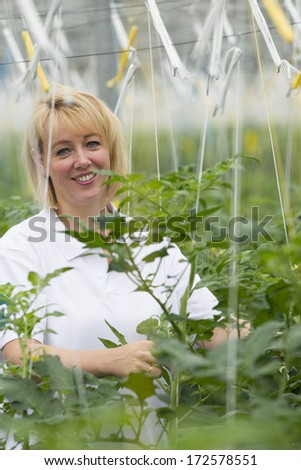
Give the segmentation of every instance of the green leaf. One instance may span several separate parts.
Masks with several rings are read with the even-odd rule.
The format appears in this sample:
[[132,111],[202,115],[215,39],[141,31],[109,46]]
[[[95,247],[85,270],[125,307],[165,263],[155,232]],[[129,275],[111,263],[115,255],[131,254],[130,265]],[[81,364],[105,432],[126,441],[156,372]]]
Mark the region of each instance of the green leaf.
[[0,331],[4,329],[5,329],[7,322],[7,320],[5,316],[1,311],[0,309]]
[[168,256],[168,250],[167,248],[163,248],[159,250],[157,250],[151,253],[143,258],[143,261],[147,263],[153,262],[155,259],[159,257],[160,258],[167,256]]
[[110,329],[113,333],[118,339],[119,340],[121,345],[123,345],[127,344],[127,342],[124,336],[115,328],[105,320],[105,322]]
[[36,286],[40,285],[41,281],[41,277],[35,272],[29,272],[28,276],[28,280],[30,281],[32,285]]
[[[65,316],[65,314],[61,312],[57,311],[51,311],[51,312],[46,314],[45,316],[48,317],[48,316],[59,317]],[[37,310],[39,310],[38,308]]]
[[57,407],[57,400],[54,400],[52,394],[44,393],[38,388],[36,383],[34,380],[26,379],[22,379],[17,377],[13,378],[3,376],[5,377],[0,377],[0,393],[4,395],[7,399],[11,401],[13,408],[19,411],[25,411],[30,409],[34,411],[38,410],[39,414],[45,416],[51,416],[55,410],[61,414],[62,409]]
[[[204,217],[211,214],[216,212],[224,206],[221,203],[220,205],[208,208],[198,212],[197,216],[200,217]],[[194,220],[192,216],[192,221]]]
[[43,378],[43,380],[48,379],[48,383],[49,389],[55,392],[60,391],[74,391],[76,394],[75,385],[75,370],[71,368],[66,368],[62,363],[59,357],[55,356],[46,355],[41,357],[39,361],[33,363],[33,371],[39,376]]
[[0,305],[9,305],[7,304],[11,303],[10,299],[7,295],[3,294],[0,294]]
[[163,419],[166,421],[170,421],[175,419],[178,418],[178,414],[172,409],[168,407],[160,407],[162,408],[158,408],[156,412],[159,419]]
[[30,271],[28,275],[28,280],[30,281],[33,286],[38,287],[41,289],[47,286],[52,279],[57,277],[66,272],[73,269],[72,267],[64,267],[47,274],[45,277],[40,276],[38,273]]
[[156,342],[156,356],[161,364],[165,366],[169,369],[174,373],[195,373],[203,368],[206,363],[205,359],[189,350],[188,346],[184,344],[180,341],[175,339],[169,338],[161,338],[159,337]]
[[155,394],[155,386],[152,378],[144,374],[140,374],[130,374],[129,376],[123,384],[123,387],[132,390],[136,394],[142,404],[147,398],[149,398]]
[[104,338],[98,337],[98,338],[102,343],[105,347],[109,349],[118,347],[121,346],[117,344],[110,340]]
[[[93,172],[97,174],[108,176],[115,176],[117,177],[112,170],[98,170],[94,169]],[[119,177],[122,178],[124,177]]]
[[137,333],[149,337],[156,335],[156,334],[158,330],[159,322],[157,318],[152,317],[139,323],[136,329]]
[[134,271],[134,267],[133,266],[128,260],[121,257],[113,257],[110,262],[109,265],[108,270],[109,272],[113,271],[120,272],[125,272],[125,273]]

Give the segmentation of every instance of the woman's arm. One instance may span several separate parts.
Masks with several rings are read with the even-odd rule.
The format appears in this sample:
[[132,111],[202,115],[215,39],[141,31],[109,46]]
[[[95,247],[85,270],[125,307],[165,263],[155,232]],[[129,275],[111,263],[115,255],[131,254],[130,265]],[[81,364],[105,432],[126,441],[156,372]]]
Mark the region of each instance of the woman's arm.
[[[78,367],[98,377],[112,375],[118,377],[125,377],[132,373],[142,372],[149,373],[154,377],[160,377],[162,370],[154,365],[156,361],[151,351],[154,346],[152,341],[145,340],[139,341],[115,348],[109,349],[75,350],[55,347],[42,344],[35,340],[27,340],[27,347],[28,355],[40,355],[47,354],[59,357],[64,366],[68,368],[74,367]],[[12,363],[21,365],[21,350],[19,340],[17,339],[9,342],[3,347],[4,358]]]
[[219,345],[225,342],[229,339],[237,339],[238,337],[242,338],[248,336],[250,332],[250,324],[240,319],[239,323],[241,326],[239,329],[239,334],[236,326],[233,326],[225,328],[216,327],[213,331],[213,335],[211,339],[207,341],[202,341],[197,344],[203,348],[208,350],[213,349]]

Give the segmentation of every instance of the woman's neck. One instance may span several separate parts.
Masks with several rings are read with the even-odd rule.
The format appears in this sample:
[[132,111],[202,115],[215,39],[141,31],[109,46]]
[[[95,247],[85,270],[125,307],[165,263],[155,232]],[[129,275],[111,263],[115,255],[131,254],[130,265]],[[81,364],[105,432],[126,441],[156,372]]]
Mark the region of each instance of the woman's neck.
[[76,215],[67,213],[59,209],[56,209],[57,214],[60,219],[68,230],[81,232],[82,231],[91,230],[95,230],[99,231],[99,226],[98,217],[105,214],[109,212],[111,213],[110,209],[110,205],[105,207],[98,210],[98,212],[91,211],[91,213],[87,213],[86,211],[80,212],[79,210]]

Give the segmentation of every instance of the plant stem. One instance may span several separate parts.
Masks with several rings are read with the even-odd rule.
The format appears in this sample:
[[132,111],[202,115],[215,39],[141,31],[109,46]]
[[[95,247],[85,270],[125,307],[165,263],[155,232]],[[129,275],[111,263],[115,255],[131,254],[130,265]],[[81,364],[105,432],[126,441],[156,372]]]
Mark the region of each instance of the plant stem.
[[[181,376],[180,372],[174,372],[171,378],[170,401],[170,407],[176,415],[176,411],[179,405],[180,392],[182,383]],[[190,263],[190,272],[188,285],[183,296],[182,295],[180,306],[180,317],[187,317],[187,304],[193,285],[195,276],[196,268],[196,259],[194,255]],[[178,430],[179,420],[177,416],[169,422],[169,448],[173,449],[177,449]],[[186,321],[182,321],[179,327],[181,334],[179,336],[179,340],[186,341],[186,330],[187,328]]]
[[[172,374],[171,380],[170,397],[170,408],[176,413],[177,408],[179,404],[180,385],[181,385],[180,375],[177,371],[176,373]],[[177,449],[178,427],[178,418],[175,414],[175,416],[169,423],[168,429],[169,447],[171,449]]]

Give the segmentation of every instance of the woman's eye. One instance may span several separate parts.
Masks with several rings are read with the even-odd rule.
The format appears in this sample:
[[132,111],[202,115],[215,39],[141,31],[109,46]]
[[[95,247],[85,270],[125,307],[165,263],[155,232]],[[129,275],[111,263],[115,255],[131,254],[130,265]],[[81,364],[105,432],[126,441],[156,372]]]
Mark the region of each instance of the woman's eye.
[[56,153],[56,156],[61,157],[66,157],[70,152],[70,148],[69,148],[65,147],[67,148],[63,148],[59,149]]
[[98,141],[90,141],[86,143],[87,147],[91,148],[95,148],[100,146],[102,144]]

